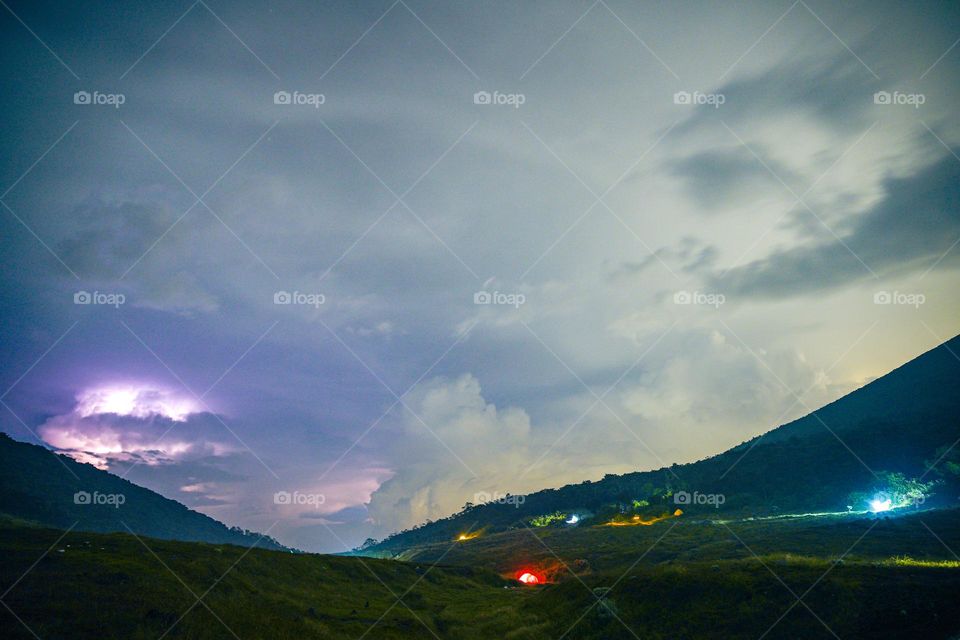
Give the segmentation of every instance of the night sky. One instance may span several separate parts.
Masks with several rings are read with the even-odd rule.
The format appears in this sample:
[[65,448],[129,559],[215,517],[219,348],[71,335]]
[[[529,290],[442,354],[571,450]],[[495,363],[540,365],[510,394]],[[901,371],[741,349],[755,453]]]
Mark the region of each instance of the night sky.
[[[228,523],[271,533],[286,545],[331,552],[455,511],[476,496],[516,493],[706,457],[827,403],[960,332],[960,117],[960,5],[948,3],[818,2],[699,3],[515,2],[47,2],[2,0],[0,11],[0,260],[1,430],[109,470]],[[300,504],[276,504],[277,491],[301,496]]]

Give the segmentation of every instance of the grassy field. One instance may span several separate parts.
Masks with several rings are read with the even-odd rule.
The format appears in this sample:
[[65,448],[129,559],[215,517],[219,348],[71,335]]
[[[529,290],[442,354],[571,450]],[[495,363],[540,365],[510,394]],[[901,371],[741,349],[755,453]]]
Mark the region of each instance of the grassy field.
[[[960,547],[960,513],[945,511],[881,520],[857,518],[799,518],[714,524],[674,519],[648,526],[560,528],[510,532],[414,552],[412,561],[293,554],[223,545],[161,541],[118,534],[67,533],[0,522],[2,600],[27,626],[1,607],[5,637],[76,638],[362,638],[748,638],[949,638],[960,631],[956,594],[960,589],[960,563],[945,546]],[[555,581],[538,587],[524,587],[497,575],[528,567]]]
[[957,560],[944,544],[956,551],[960,550],[960,509],[927,511],[893,517],[842,514],[796,516],[768,519],[718,520],[689,519],[684,516],[668,519],[649,526],[554,526],[538,528],[524,527],[463,541],[425,545],[407,550],[398,557],[408,561],[431,562],[442,556],[445,563],[487,568],[509,577],[524,568],[536,567],[550,576],[569,573],[568,567],[578,573],[623,571],[643,553],[645,563],[654,563],[749,559],[754,555],[789,554],[794,556],[832,559],[848,553],[850,559],[881,561],[897,556],[910,556],[918,559]]
[[960,614],[956,606],[956,593],[960,583],[960,570],[944,567],[896,566],[853,561],[840,565],[824,560],[770,556],[758,559],[647,565],[640,565],[624,574],[594,574],[577,581],[565,581],[545,591],[541,599],[524,605],[526,610],[547,616],[552,622],[544,636],[590,639],[613,638],[673,639],[844,638],[951,638],[960,628]]
[[504,589],[504,582],[496,574],[464,568],[331,556],[301,555],[232,546],[140,539],[120,534],[63,533],[55,530],[0,526],[0,552],[4,559],[0,572],[6,603],[31,631],[2,608],[4,637],[77,638],[224,638],[362,638],[399,638],[432,637],[424,625],[439,637],[478,638],[504,637],[521,626],[535,626],[539,618],[522,611],[523,601],[536,595],[530,590]]

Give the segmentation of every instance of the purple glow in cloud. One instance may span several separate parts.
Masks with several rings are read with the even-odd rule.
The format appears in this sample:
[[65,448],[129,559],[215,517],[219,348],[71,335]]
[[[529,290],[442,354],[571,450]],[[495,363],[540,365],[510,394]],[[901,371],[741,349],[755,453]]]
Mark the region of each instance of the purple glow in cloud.
[[112,414],[145,418],[156,415],[180,422],[184,421],[190,413],[198,413],[198,404],[190,398],[179,396],[170,390],[148,387],[142,387],[129,384],[89,389],[78,395],[75,412],[83,418],[96,414]]
[[236,453],[236,446],[209,440],[203,435],[210,425],[207,414],[198,411],[198,404],[191,399],[166,389],[145,385],[124,384],[87,389],[77,395],[77,404],[69,413],[51,418],[38,429],[38,433],[47,444],[81,462],[89,463],[101,469],[109,469],[111,462],[138,462],[150,465],[171,464],[185,459],[206,456],[220,457]]

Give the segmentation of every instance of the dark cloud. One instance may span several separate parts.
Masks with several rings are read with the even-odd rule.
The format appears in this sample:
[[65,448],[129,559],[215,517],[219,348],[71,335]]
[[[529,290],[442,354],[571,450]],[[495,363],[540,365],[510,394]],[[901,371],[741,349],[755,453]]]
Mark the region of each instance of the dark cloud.
[[175,213],[164,206],[131,201],[111,203],[98,199],[83,204],[68,214],[69,226],[56,248],[57,252],[67,264],[81,275],[97,278],[118,278],[139,259],[176,219]]
[[231,442],[228,431],[218,427],[219,421],[210,413],[191,414],[181,421],[154,414],[142,417],[109,413],[98,413],[87,415],[72,413],[51,418],[37,429],[38,433],[45,442],[59,452],[68,454],[83,462],[91,462],[103,468],[111,468],[116,462],[155,465],[177,464],[183,460],[232,455],[238,451],[238,445]]
[[[712,285],[715,289],[746,297],[775,298],[818,292],[873,278],[868,268],[877,274],[924,271],[943,255],[960,236],[960,161],[950,155],[912,177],[887,180],[884,185],[886,195],[877,205],[853,220],[849,227],[838,240],[780,249],[766,257],[714,277]],[[942,265],[957,264],[957,253],[944,259]]]
[[701,274],[713,267],[719,256],[719,251],[715,245],[705,244],[698,239],[691,236],[683,237],[674,247],[663,247],[648,255],[640,260],[621,262],[612,269],[608,280],[612,282],[631,278],[645,272],[649,268],[658,264],[662,261],[678,265],[678,269],[685,274]]
[[762,149],[754,148],[754,153],[759,153],[760,159],[744,147],[704,151],[676,161],[671,168],[673,173],[683,180],[689,191],[699,205],[701,213],[709,213],[742,203],[756,200],[766,190],[784,191],[783,186],[778,182],[777,177],[783,180],[795,191],[799,186],[800,182],[791,170],[762,152]]
[[873,93],[881,88],[881,84],[852,56],[842,49],[829,58],[822,56],[792,59],[767,67],[761,72],[746,77],[736,77],[710,91],[724,95],[726,100],[720,108],[701,107],[694,110],[691,116],[677,127],[677,133],[691,133],[704,126],[716,127],[718,118],[731,124],[746,123],[755,126],[758,122],[775,120],[789,114],[810,114],[839,131],[847,131],[860,128],[866,120],[866,114],[873,105]]

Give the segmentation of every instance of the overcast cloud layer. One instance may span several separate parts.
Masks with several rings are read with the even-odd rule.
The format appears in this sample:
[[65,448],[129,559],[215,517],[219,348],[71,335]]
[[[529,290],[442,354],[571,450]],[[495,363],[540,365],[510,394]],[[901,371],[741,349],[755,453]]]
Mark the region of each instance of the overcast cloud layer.
[[[706,457],[833,400],[959,332],[960,126],[960,7],[942,3],[759,3],[507,2],[202,2],[128,4],[13,2],[1,12],[0,286],[2,430],[99,465],[233,525],[272,532],[281,542],[309,550],[335,551],[455,511],[479,492],[520,492]],[[280,491],[322,497],[284,506],[273,499]]]

